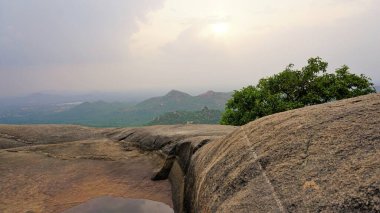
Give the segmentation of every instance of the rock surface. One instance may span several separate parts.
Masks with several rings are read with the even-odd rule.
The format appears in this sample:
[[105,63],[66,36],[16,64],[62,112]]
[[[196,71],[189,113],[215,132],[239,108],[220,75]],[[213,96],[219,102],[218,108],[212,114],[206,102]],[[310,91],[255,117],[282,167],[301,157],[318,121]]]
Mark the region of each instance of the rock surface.
[[0,125],[0,212],[60,212],[93,198],[105,195],[130,198],[147,199],[162,202],[172,206],[170,181],[165,180],[154,183],[151,178],[164,162],[163,156],[168,155],[170,150],[183,140],[199,141],[219,138],[237,128],[217,125],[194,125],[160,126],[141,128],[110,128],[106,129],[67,125],[27,125],[23,126],[11,125]]
[[198,144],[205,140],[210,141],[218,139],[223,137],[237,128],[232,126],[212,125],[207,125],[203,124],[195,125],[189,124],[191,125],[164,125],[135,128],[117,129],[106,133],[106,136],[120,142],[124,142],[124,146],[127,147],[135,146],[144,151],[159,151],[166,155],[171,155],[170,151],[178,144],[188,141]]
[[102,136],[103,129],[99,129],[91,128],[75,125],[4,125],[0,124],[0,149],[34,145],[41,144],[49,144],[76,141],[94,138],[98,138]]
[[380,93],[316,106],[312,106],[265,117],[250,123],[242,127],[223,139],[205,145],[192,156],[189,168],[184,171],[185,177],[183,204],[180,210],[188,212],[380,212]]
[[[152,153],[147,153],[136,150],[127,151],[118,143],[99,135],[99,129],[86,129],[84,133],[72,126],[54,126],[50,132],[42,131],[50,127],[32,126],[0,126],[0,132],[7,132],[8,136],[28,139],[33,138],[33,143],[27,144],[21,143],[22,147],[0,150],[0,212],[4,213],[23,212],[61,212],[67,209],[85,202],[90,199],[106,195],[110,196],[140,199],[147,199],[162,202],[172,206],[171,195],[171,187],[169,181],[152,182],[150,178],[163,162],[162,158]],[[58,135],[65,136],[59,140],[53,139]],[[88,136],[90,139],[85,140],[77,140]],[[69,136],[70,142],[57,142],[67,141]],[[113,131],[109,128],[104,131]],[[72,130],[71,135],[68,128]],[[28,135],[31,131],[34,134]],[[52,133],[55,137],[49,136]],[[39,145],[34,144],[44,143]]]

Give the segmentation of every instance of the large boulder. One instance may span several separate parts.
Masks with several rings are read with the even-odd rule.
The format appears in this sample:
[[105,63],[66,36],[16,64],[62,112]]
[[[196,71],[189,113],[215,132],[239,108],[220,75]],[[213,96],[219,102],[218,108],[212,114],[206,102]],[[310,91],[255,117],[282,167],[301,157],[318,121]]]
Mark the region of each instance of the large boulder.
[[380,212],[380,94],[369,95],[280,113],[259,119],[244,126],[224,138],[205,145],[194,153],[188,168],[172,168],[173,178],[177,177],[174,170],[182,170],[184,176],[182,197],[176,209],[185,212]]

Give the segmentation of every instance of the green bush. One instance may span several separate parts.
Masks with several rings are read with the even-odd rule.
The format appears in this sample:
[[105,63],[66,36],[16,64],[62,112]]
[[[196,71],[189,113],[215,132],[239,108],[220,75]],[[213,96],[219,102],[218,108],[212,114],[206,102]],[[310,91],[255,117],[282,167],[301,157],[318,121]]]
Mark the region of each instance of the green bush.
[[310,58],[307,65],[300,70],[295,70],[293,64],[288,65],[284,71],[267,78],[261,79],[256,86],[248,86],[234,92],[233,96],[227,103],[220,123],[228,125],[242,125],[264,116],[288,110],[321,103],[364,95],[376,92],[370,78],[362,74],[358,75],[349,72],[349,67],[345,65],[338,69],[332,74],[326,72],[328,64],[318,57],[316,58]]

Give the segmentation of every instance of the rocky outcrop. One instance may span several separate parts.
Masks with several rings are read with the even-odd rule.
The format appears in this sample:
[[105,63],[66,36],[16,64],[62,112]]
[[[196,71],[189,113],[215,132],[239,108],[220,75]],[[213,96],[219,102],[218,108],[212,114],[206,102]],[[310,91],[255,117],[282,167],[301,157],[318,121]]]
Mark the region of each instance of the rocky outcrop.
[[209,142],[203,142],[203,146],[199,147],[202,142],[183,139],[171,149],[166,165],[158,174],[157,179],[162,179],[167,175],[172,182],[173,200],[176,212],[380,212],[380,93],[364,96],[285,112],[265,117],[245,125],[222,138]]

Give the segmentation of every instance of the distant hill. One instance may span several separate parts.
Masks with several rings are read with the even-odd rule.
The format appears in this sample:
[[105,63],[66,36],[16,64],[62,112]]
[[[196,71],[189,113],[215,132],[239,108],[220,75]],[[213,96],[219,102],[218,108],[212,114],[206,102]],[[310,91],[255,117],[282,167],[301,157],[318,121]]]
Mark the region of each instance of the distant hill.
[[232,97],[232,93],[226,93],[210,91],[197,96],[192,96],[186,93],[176,90],[172,90],[164,96],[151,98],[140,103],[136,105],[136,108],[141,109],[146,109],[152,110],[158,112],[167,112],[183,110],[197,110],[201,109],[206,106],[211,109],[219,109],[223,111],[226,101]]
[[172,90],[164,96],[151,98],[140,103],[133,107],[128,109],[125,113],[125,116],[129,117],[130,123],[139,125],[144,124],[151,121],[160,115],[167,112],[184,111],[196,111],[200,110],[205,107],[208,107],[208,109],[224,110],[225,103],[231,98],[232,93],[226,93],[209,91],[200,95],[196,96],[192,96],[186,93],[175,90]]
[[200,111],[179,111],[164,113],[164,114],[157,117],[152,121],[147,124],[148,125],[161,125],[182,124],[218,124],[220,120],[222,115],[222,111],[218,110],[211,110],[206,107],[205,107]]
[[376,91],[379,92],[380,92],[380,86],[375,86]]
[[140,126],[145,125],[164,113],[179,111],[198,111],[205,107],[216,110],[222,111],[227,100],[231,97],[232,93],[226,93],[209,91],[197,96],[192,96],[186,93],[175,90],[173,90],[163,96],[151,98],[134,105],[129,103],[121,102],[106,102],[102,101],[78,103],[68,105],[66,104],[62,105],[56,104],[52,105],[19,107],[14,109],[0,111],[0,123],[11,124],[77,124],[90,126],[105,127],[134,126]]

